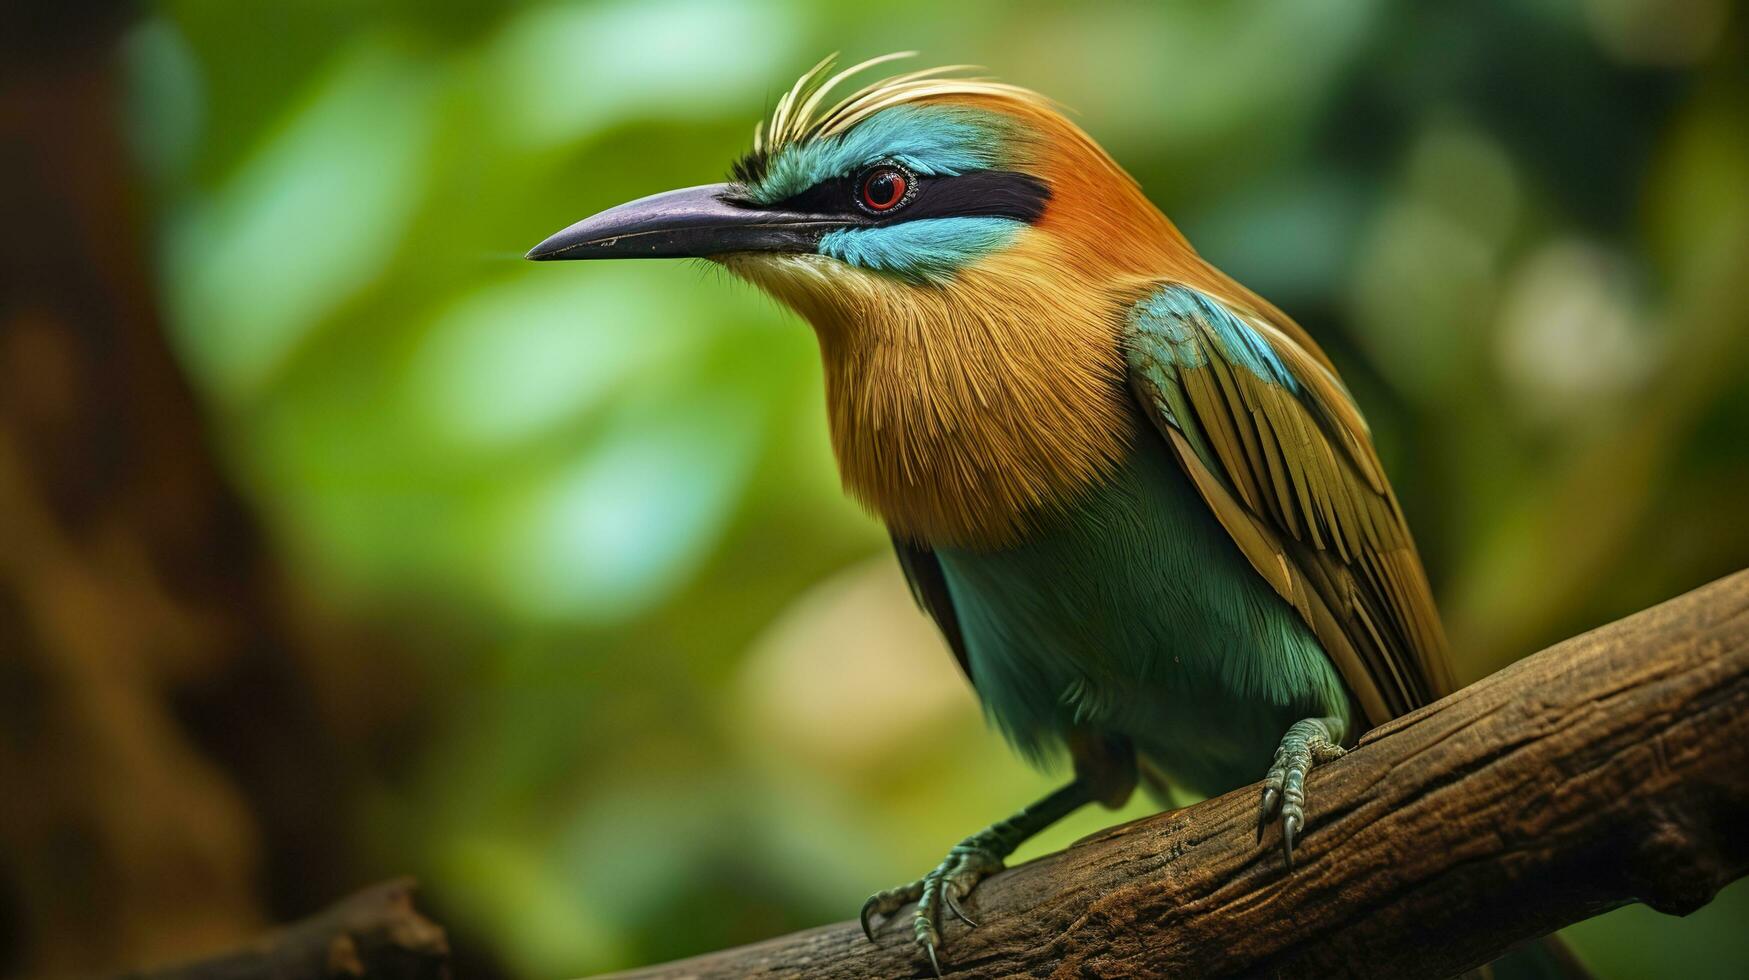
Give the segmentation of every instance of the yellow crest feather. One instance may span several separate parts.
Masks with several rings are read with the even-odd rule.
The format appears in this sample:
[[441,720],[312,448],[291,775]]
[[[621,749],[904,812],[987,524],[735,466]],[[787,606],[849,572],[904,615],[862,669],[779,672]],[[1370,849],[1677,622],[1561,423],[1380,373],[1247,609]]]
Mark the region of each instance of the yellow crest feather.
[[863,61],[827,77],[837,63],[838,54],[830,55],[805,72],[776,104],[769,118],[754,128],[753,156],[767,156],[786,146],[841,134],[876,112],[900,104],[944,96],[995,96],[1041,107],[1054,107],[1050,100],[1028,89],[982,77],[960,77],[956,73],[977,70],[975,65],[950,65],[913,71],[882,78],[827,106],[826,100],[841,83],[869,69],[885,63],[915,56],[917,52],[895,52]]

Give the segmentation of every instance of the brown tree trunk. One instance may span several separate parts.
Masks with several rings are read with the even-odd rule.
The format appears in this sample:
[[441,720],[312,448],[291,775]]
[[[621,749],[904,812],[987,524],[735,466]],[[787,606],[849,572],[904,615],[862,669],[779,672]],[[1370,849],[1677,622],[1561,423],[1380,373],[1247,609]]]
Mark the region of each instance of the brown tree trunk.
[[121,130],[115,50],[133,5],[38,4],[10,16],[0,39],[0,528],[0,961],[0,973],[66,973],[102,970],[222,946],[257,931],[274,911],[307,908],[345,888],[345,774],[292,652],[298,643],[259,532],[214,458],[210,428],[168,348],[153,295],[142,212]]

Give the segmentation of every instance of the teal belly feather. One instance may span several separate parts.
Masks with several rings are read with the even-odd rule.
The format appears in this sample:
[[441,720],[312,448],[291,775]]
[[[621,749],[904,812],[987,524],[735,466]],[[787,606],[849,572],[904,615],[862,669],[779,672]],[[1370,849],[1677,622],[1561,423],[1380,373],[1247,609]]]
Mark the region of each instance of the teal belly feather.
[[937,553],[960,621],[971,677],[988,714],[1017,748],[1034,760],[1044,758],[1072,725],[1125,734],[1175,785],[1210,796],[1258,779],[1290,724],[1307,717],[1336,717],[1352,731],[1350,699],[1334,665],[1299,616],[1251,567],[1160,440],[1143,436],[1125,464],[1071,507],[1046,515],[1020,545],[990,552],[939,547]]

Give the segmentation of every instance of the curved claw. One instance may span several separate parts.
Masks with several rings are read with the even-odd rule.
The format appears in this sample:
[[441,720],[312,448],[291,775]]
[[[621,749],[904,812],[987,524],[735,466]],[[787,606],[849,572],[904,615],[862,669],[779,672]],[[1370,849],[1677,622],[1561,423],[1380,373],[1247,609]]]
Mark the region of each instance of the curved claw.
[[969,928],[976,928],[980,925],[966,911],[960,900],[982,879],[1003,869],[1001,856],[980,838],[975,836],[955,846],[941,863],[918,881],[874,894],[863,905],[859,917],[865,935],[874,943],[877,916],[892,918],[908,903],[917,902],[912,917],[913,945],[927,956],[936,976],[941,976],[940,952],[943,942],[941,934],[945,908]]
[[[940,940],[939,930],[935,917],[937,911],[929,901],[930,893],[927,887],[914,922],[914,944],[925,952],[937,977],[941,977],[941,970],[938,958],[937,947]],[[924,905],[932,905],[926,912]]]
[[859,920],[863,931],[866,937],[871,944],[876,942],[871,921],[872,915],[877,905],[879,896],[875,895],[866,900],[859,913]]
[[1282,848],[1287,868],[1293,868],[1295,843],[1305,829],[1306,779],[1313,768],[1345,754],[1333,732],[1340,732],[1344,724],[1337,718],[1315,718],[1296,722],[1282,738],[1273,762],[1264,778],[1260,801],[1258,839],[1261,844],[1267,826],[1272,819],[1279,817],[1282,827]]
[[[859,913],[859,920],[865,935],[871,943],[877,942],[874,930],[886,924],[893,915],[907,904],[921,897],[925,882],[918,881],[875,893],[865,901]],[[880,922],[875,921],[877,917],[882,918]]]
[[977,928],[980,924],[971,918],[964,910],[955,894],[953,889],[949,887],[943,891],[945,903],[950,911],[964,924],[972,928]]
[[1272,786],[1264,786],[1261,795],[1261,803],[1257,831],[1257,840],[1261,842],[1268,823],[1275,811],[1280,800],[1280,792]]

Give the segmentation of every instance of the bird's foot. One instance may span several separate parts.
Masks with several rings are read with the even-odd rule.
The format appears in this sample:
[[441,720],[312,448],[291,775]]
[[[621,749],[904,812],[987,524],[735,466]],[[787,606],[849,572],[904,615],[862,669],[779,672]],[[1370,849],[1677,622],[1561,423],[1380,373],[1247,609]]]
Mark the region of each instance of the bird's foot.
[[1004,869],[1002,844],[989,829],[965,839],[951,849],[945,859],[920,880],[876,893],[864,903],[859,918],[869,941],[874,942],[875,917],[886,920],[912,901],[918,903],[912,917],[913,942],[928,958],[937,976],[942,974],[938,955],[944,944],[941,935],[943,907],[967,925],[975,928],[978,924],[966,913],[961,902],[982,879]]
[[1339,757],[1345,752],[1337,742],[1335,732],[1340,731],[1340,723],[1336,718],[1304,719],[1292,725],[1282,739],[1263,783],[1258,829],[1259,842],[1271,820],[1279,814],[1282,830],[1282,845],[1287,866],[1292,868],[1294,843],[1305,824],[1305,778],[1313,767]]

